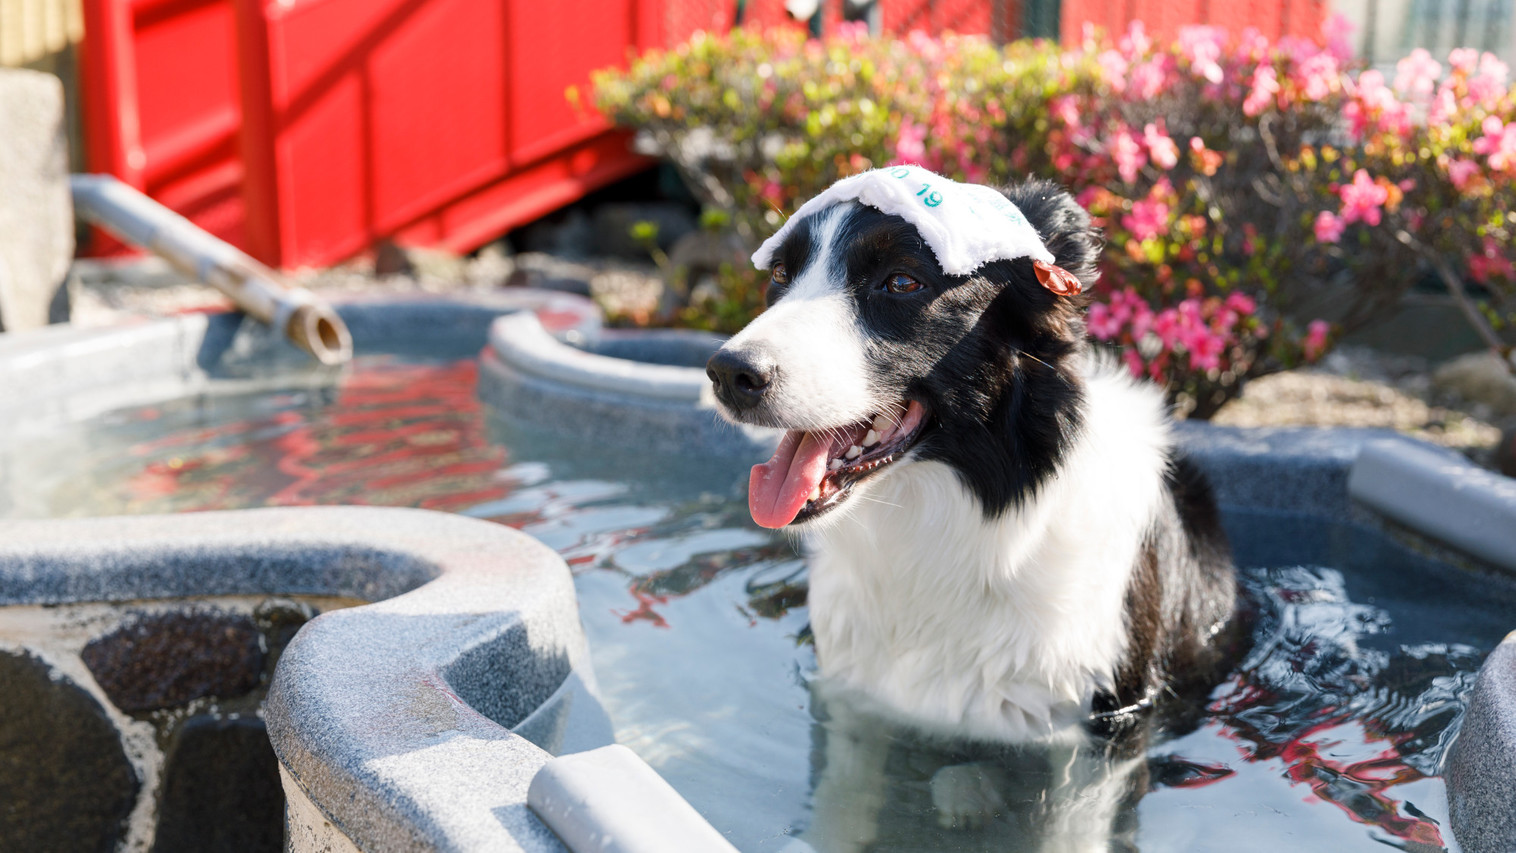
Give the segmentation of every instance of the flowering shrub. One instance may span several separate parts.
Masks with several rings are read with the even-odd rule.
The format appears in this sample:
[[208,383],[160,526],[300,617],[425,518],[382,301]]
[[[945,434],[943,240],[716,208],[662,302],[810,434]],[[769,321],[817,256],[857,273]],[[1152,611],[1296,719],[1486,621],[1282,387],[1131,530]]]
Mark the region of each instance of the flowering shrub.
[[[782,214],[844,175],[895,162],[914,162],[958,179],[1002,182],[1031,172],[1068,185],[1106,231],[1103,276],[1088,320],[1092,336],[1117,348],[1132,371],[1165,383],[1183,412],[1207,418],[1253,377],[1319,358],[1341,334],[1382,318],[1427,270],[1442,280],[1493,346],[1512,305],[1511,211],[1516,185],[1516,105],[1504,66],[1492,57],[1457,50],[1448,71],[1421,50],[1401,63],[1394,80],[1353,67],[1340,33],[1315,42],[1191,26],[1170,44],[1153,43],[1138,24],[1114,43],[1091,36],[1076,50],[1038,41],[998,47],[974,37],[871,39],[855,28],[820,42],[791,30],[698,37],[673,52],[644,55],[629,71],[597,76],[595,103],[618,123],[639,129],[680,166],[706,204],[727,210],[744,239],[755,243],[778,226]],[[1464,272],[1492,294],[1482,312],[1464,290]]]

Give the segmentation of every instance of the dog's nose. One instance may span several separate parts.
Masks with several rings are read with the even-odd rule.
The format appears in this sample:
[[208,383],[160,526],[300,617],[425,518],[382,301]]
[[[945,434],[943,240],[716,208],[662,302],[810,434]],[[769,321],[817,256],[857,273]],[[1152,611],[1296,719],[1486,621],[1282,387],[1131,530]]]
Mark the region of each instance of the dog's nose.
[[742,350],[730,350],[722,347],[708,360],[706,370],[718,398],[734,410],[744,410],[757,405],[766,393],[773,379],[775,368],[773,361],[760,351]]

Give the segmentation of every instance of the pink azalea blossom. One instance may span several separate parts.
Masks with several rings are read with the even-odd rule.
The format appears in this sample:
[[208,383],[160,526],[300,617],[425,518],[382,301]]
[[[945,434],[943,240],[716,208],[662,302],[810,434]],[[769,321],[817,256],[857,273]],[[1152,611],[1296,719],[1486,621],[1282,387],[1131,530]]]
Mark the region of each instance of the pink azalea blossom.
[[1507,66],[1492,54],[1485,53],[1481,58],[1477,72],[1468,78],[1468,87],[1469,99],[1486,108],[1492,108],[1498,103],[1507,90],[1509,72]]
[[1298,72],[1300,79],[1302,92],[1307,99],[1313,101],[1320,101],[1328,97],[1332,92],[1335,84],[1340,78],[1340,70],[1337,60],[1330,53],[1316,53],[1299,64]]
[[1343,233],[1346,225],[1345,221],[1329,211],[1321,211],[1314,222],[1313,229],[1317,241],[1323,243],[1338,243]]
[[1485,135],[1472,143],[1475,153],[1487,155],[1490,168],[1498,172],[1516,171],[1516,122],[1504,125],[1497,116],[1487,116],[1480,127]]
[[1400,91],[1424,97],[1432,93],[1443,70],[1441,64],[1436,61],[1426,49],[1418,48],[1408,56],[1400,60],[1397,66],[1394,88]]
[[1127,348],[1122,352],[1122,357],[1128,369],[1134,378],[1142,379],[1144,375],[1144,364],[1140,354],[1131,348]]
[[1134,57],[1148,53],[1151,49],[1152,42],[1145,32],[1145,26],[1141,20],[1133,20],[1129,26],[1127,33],[1120,39],[1119,46],[1124,56]]
[[1307,334],[1302,342],[1303,354],[1307,362],[1314,362],[1325,352],[1331,328],[1327,321],[1318,319],[1311,322],[1308,326]]
[[1480,54],[1478,50],[1471,48],[1458,48],[1451,51],[1448,62],[1456,72],[1467,74],[1473,74],[1478,65]]
[[1131,66],[1128,76],[1130,97],[1141,100],[1151,100],[1163,92],[1167,82],[1166,57],[1160,55]]
[[1167,228],[1170,210],[1169,206],[1161,201],[1150,200],[1133,201],[1131,213],[1122,217],[1122,224],[1134,238],[1140,241],[1161,235]]
[[1122,324],[1106,304],[1098,303],[1090,306],[1087,316],[1087,326],[1090,334],[1098,340],[1108,341],[1113,339],[1119,334]]
[[1202,331],[1191,339],[1187,347],[1189,352],[1191,367],[1208,371],[1220,369],[1220,357],[1225,349],[1225,341],[1221,336]]
[[1242,316],[1249,316],[1253,314],[1256,309],[1256,303],[1254,299],[1242,293],[1235,292],[1228,295],[1225,301],[1226,307]]
[[1264,35],[1255,27],[1250,26],[1243,30],[1238,39],[1238,50],[1242,57],[1251,62],[1259,62],[1269,53],[1271,46],[1270,39]]
[[1208,26],[1187,26],[1180,29],[1178,37],[1179,47],[1182,54],[1189,62],[1192,73],[1212,84],[1220,84],[1224,78],[1224,72],[1218,61],[1221,57],[1227,38],[1227,32],[1224,28]]
[[1351,20],[1340,12],[1335,12],[1323,22],[1322,31],[1328,51],[1340,61],[1346,61],[1354,55],[1352,33],[1355,28]]
[[900,125],[896,139],[895,152],[897,160],[902,163],[915,164],[922,164],[926,153],[925,144],[927,129],[923,126],[915,124],[907,120]]
[[1111,153],[1123,181],[1130,184],[1135,182],[1142,167],[1146,164],[1147,156],[1143,147],[1129,129],[1123,126],[1112,141],[1112,149]]
[[1166,170],[1174,168],[1178,161],[1178,147],[1172,138],[1168,136],[1164,121],[1161,117],[1156,123],[1148,123],[1144,130],[1144,142],[1148,150],[1151,161],[1160,168]]
[[1516,267],[1497,242],[1492,237],[1486,236],[1483,241],[1482,252],[1469,257],[1467,263],[1469,275],[1476,281],[1482,284],[1493,278],[1516,282]]
[[1458,159],[1448,163],[1448,180],[1451,180],[1453,187],[1458,189],[1462,189],[1469,184],[1469,180],[1474,179],[1475,174],[1480,173],[1480,165],[1473,161],[1464,161],[1464,159]]
[[1358,169],[1351,184],[1340,185],[1337,190],[1342,203],[1341,215],[1344,223],[1349,224],[1361,220],[1372,227],[1381,223],[1381,207],[1388,201],[1389,194],[1388,189],[1375,183],[1364,169]]
[[1115,91],[1119,93],[1125,91],[1129,66],[1128,60],[1120,53],[1114,50],[1104,50],[1097,56],[1096,60],[1105,81]]
[[1252,79],[1252,89],[1243,104],[1243,112],[1250,117],[1258,115],[1274,103],[1274,97],[1280,90],[1276,72],[1271,65],[1261,65],[1255,72]]

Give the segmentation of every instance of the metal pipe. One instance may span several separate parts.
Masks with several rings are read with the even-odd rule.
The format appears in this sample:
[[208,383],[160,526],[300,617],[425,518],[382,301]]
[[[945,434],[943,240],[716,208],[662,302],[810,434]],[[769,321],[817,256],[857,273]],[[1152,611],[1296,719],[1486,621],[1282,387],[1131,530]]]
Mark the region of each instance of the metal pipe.
[[182,272],[222,291],[245,313],[285,334],[293,343],[326,365],[343,364],[352,358],[352,340],[348,329],[333,309],[306,289],[288,286],[279,274],[111,175],[75,174],[69,179],[75,213],[129,243],[156,253]]

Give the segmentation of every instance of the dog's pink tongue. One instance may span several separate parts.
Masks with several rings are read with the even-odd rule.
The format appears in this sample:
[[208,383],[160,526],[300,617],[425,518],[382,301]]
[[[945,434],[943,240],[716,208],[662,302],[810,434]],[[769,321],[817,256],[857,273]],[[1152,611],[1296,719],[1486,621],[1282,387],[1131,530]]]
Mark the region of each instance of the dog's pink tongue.
[[796,516],[826,473],[831,444],[808,432],[793,431],[786,434],[772,458],[767,462],[753,467],[750,476],[749,502],[752,517],[762,527],[779,528],[789,524]]

